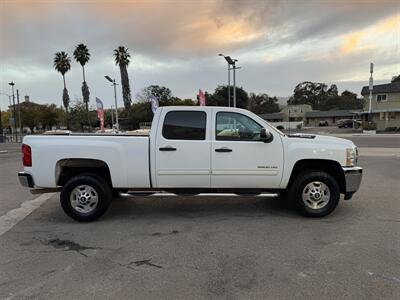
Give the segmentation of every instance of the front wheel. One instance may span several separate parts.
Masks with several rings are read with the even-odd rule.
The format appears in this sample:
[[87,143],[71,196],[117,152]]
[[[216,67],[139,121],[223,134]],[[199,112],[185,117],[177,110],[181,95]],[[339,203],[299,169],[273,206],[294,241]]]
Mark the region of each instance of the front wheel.
[[340,190],[337,181],[332,176],[325,172],[319,171],[314,171],[310,170],[299,175],[294,181],[289,190],[289,196],[301,213],[306,216],[311,217],[322,217],[328,215],[337,207],[340,197]]
[[104,179],[94,174],[82,174],[72,178],[64,185],[60,195],[61,206],[66,214],[75,220],[82,222],[89,222],[97,219],[105,213],[109,206],[112,198],[112,192],[110,187]]

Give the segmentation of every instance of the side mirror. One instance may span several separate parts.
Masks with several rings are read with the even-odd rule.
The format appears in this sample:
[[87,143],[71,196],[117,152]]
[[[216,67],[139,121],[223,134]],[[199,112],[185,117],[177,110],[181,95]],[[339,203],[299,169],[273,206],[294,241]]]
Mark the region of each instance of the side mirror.
[[272,141],[273,139],[273,135],[264,128],[261,128],[260,135],[260,141],[263,141],[264,143],[268,143]]

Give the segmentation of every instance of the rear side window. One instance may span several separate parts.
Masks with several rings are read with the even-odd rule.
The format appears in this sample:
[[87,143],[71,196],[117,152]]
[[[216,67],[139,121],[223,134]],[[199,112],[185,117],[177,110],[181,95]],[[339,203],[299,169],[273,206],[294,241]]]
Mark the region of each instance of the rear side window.
[[202,111],[171,111],[166,114],[164,121],[162,133],[163,137],[167,139],[174,140],[205,140],[206,130],[206,113]]

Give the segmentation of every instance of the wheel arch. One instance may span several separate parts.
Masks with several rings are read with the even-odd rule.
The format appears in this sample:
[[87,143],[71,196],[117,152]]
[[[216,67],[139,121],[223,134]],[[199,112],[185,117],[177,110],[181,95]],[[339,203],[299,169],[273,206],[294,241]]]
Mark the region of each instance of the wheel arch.
[[319,159],[304,159],[297,161],[293,167],[290,178],[288,184],[288,188],[297,176],[307,170],[313,170],[322,171],[327,173],[333,177],[337,182],[339,186],[341,193],[345,193],[346,189],[345,179],[343,170],[341,166],[338,162],[333,160]]
[[110,186],[112,188],[113,185],[112,182],[110,170],[108,166],[104,161],[96,159],[89,159],[71,158],[66,159],[61,159],[56,163],[55,172],[56,186],[62,186],[71,178],[80,174],[87,173],[92,173],[104,179]]

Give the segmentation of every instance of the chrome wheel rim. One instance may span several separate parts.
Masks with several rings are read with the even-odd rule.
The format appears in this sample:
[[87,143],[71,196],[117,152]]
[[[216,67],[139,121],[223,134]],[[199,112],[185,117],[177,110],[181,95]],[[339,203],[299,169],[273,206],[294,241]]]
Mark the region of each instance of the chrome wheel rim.
[[310,208],[313,209],[320,209],[324,207],[329,203],[330,199],[330,190],[328,186],[324,183],[319,181],[314,181],[309,183],[304,187],[302,195],[302,199],[305,205]]
[[75,187],[73,191],[71,192],[70,197],[70,202],[73,209],[80,213],[84,213],[86,214],[91,212],[97,207],[98,201],[98,195],[95,189],[88,185],[80,185],[76,187]]

